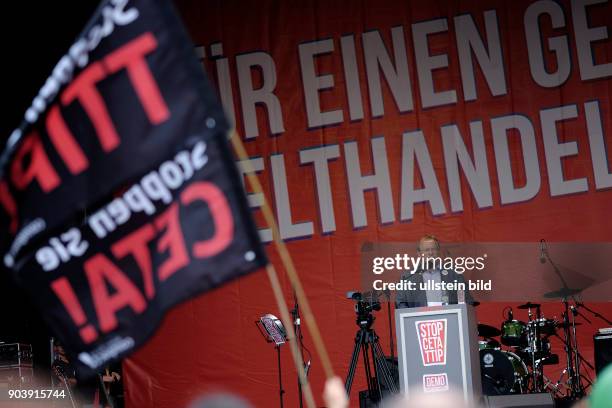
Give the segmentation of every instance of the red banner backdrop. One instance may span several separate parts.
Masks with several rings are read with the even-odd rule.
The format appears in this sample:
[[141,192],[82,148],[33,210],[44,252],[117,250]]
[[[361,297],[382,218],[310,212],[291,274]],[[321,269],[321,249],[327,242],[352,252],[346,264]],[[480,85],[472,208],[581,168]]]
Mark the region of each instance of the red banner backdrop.
[[[274,208],[305,287],[337,373],[345,377],[356,331],[353,304],[344,294],[360,286],[360,248],[365,241],[415,242],[425,233],[434,233],[444,242],[538,242],[542,237],[550,241],[612,241],[609,212],[612,152],[605,149],[612,143],[612,50],[611,3],[603,1],[521,2],[490,1],[368,2],[200,2],[184,0],[177,2],[206,70],[218,88],[227,111],[232,115]],[[241,394],[258,407],[277,405],[277,371],[274,348],[263,340],[253,321],[276,308],[265,273],[251,275],[172,310],[153,340],[124,364],[128,407],[180,407],[202,391],[224,388]],[[281,350],[287,406],[297,406],[296,376],[288,349]],[[481,322],[499,326],[505,302],[481,304],[477,315]],[[592,336],[599,323],[581,325],[579,340],[584,355],[592,359]],[[315,355],[310,375],[316,395],[320,397],[325,376]],[[388,353],[387,317],[379,311],[375,326]],[[365,388],[364,373],[359,365],[351,397],[355,406],[358,390]],[[560,316],[562,304],[551,303],[544,306],[546,317]],[[261,230],[265,229],[259,214],[260,197],[251,195],[251,204]],[[546,371],[556,381],[564,359]],[[612,313],[611,303],[592,303],[602,312]],[[272,261],[280,266],[272,245],[268,246]],[[286,297],[291,300],[291,289],[284,279]],[[563,354],[559,343],[552,344],[555,352]],[[304,343],[313,348],[307,332]]]

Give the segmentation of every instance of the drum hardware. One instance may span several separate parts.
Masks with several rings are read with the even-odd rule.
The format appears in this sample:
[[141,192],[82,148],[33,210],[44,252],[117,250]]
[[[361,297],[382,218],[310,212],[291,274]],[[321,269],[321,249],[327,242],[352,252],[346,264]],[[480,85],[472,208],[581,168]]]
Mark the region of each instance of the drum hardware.
[[[575,317],[582,314],[573,311],[577,306],[568,307],[569,312],[575,314],[574,318],[559,320],[544,317],[541,311],[541,305],[536,303],[528,302],[516,308],[527,311],[527,321],[515,320],[511,307],[506,316],[506,320],[502,322],[500,330],[486,324],[479,324],[478,329],[480,338],[478,344],[481,355],[481,365],[484,393],[549,392],[557,397],[564,397],[575,394],[574,387],[576,381],[570,374],[570,369],[566,367],[562,376],[555,382],[546,376],[544,372],[545,366],[559,364],[559,355],[554,353],[551,346],[550,337],[554,336],[560,339],[572,352],[572,369],[576,364],[576,356],[580,364],[588,364],[580,354],[574,340],[574,332],[570,332],[570,338],[571,342],[567,343],[560,335],[561,330],[574,330],[582,324],[576,321]],[[486,353],[501,361],[488,366],[484,360]],[[510,361],[514,371],[514,381],[510,382],[509,367],[500,356]],[[492,371],[496,365],[505,365],[505,374]],[[493,337],[499,333],[501,337],[501,343],[511,349],[503,350],[500,343]],[[497,354],[492,352],[502,352]]]
[[[72,408],[76,408],[77,405],[71,390],[71,386],[69,383],[67,375],[63,366],[59,365],[54,365],[53,369],[57,374],[62,381],[62,385],[68,397],[71,404]],[[56,359],[59,360],[59,357]]]
[[[567,364],[566,368],[568,377],[569,391],[568,399],[578,400],[586,394],[586,388],[582,383],[582,377],[580,373],[581,364],[583,360],[580,355],[576,330],[577,325],[576,318],[578,314],[576,303],[575,295],[579,294],[584,288],[578,289],[569,287],[559,268],[551,258],[549,253],[545,246],[544,240],[541,240],[541,245],[543,249],[541,252],[541,257],[550,264],[563,286],[558,290],[550,292],[544,294],[544,298],[556,299],[560,298],[564,309],[562,315],[563,329],[564,337],[563,341],[565,348],[567,360]],[[575,304],[570,307],[570,298],[573,299]]]
[[[606,323],[607,324],[612,326],[612,321],[611,321],[604,316],[586,306],[583,302],[575,301],[575,304],[577,308],[582,308],[586,310],[594,316],[600,319]],[[581,314],[581,316],[583,316],[584,317],[585,316]]]
[[[543,384],[542,378],[543,376],[543,367],[538,361],[537,354],[539,350],[543,348],[542,340],[540,335],[539,324],[534,324],[542,318],[541,313],[541,305],[529,302],[526,304],[521,306],[528,311],[528,322],[526,330],[529,345],[528,350],[530,357],[532,369],[532,390],[535,392],[542,392],[541,384]],[[535,317],[532,311],[535,307]]]
[[559,399],[564,397],[566,393],[566,389],[562,388],[563,385],[561,381],[562,376],[556,383],[548,377],[544,376],[544,390],[552,395],[554,399]]
[[529,326],[536,326],[541,334],[549,336],[555,334],[556,330],[556,322],[554,319],[538,318],[528,323]]
[[[574,400],[584,395],[591,382],[589,378],[581,373],[581,369],[595,369],[581,354],[577,340],[577,328],[583,324],[575,320],[579,316],[589,323],[589,318],[579,311],[584,309],[603,321],[610,322],[605,317],[588,308],[582,303],[575,300],[571,302],[569,298],[580,291],[566,288],[547,293],[545,297],[562,296],[563,311],[560,320],[547,318],[542,315],[540,304],[528,302],[516,308],[527,311],[528,319],[524,321],[515,319],[511,307],[501,325],[501,330],[485,324],[478,324],[479,339],[478,344],[481,362],[483,393],[487,395],[549,392],[554,398]],[[562,342],[567,357],[567,365],[556,382],[545,375],[544,366],[559,364],[559,355],[552,352],[550,339],[553,335]],[[500,342],[493,338],[500,334],[501,343],[511,349],[507,350],[502,349]]]

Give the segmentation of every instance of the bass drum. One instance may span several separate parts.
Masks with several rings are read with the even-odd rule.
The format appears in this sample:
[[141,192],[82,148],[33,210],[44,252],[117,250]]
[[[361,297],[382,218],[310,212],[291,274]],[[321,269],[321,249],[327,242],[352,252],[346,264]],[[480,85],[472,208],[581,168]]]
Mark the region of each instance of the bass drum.
[[498,395],[522,393],[527,390],[528,375],[529,375],[527,367],[520,357],[512,352],[500,350],[488,349],[482,349],[480,353],[481,373],[483,394],[488,395]]

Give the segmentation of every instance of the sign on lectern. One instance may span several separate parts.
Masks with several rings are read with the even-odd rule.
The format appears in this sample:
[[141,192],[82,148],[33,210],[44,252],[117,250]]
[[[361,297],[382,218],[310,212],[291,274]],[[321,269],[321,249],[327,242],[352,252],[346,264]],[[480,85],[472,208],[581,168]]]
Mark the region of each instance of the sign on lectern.
[[472,306],[465,304],[413,308],[397,309],[395,313],[400,381],[400,391],[409,398],[411,392],[433,393],[454,391],[462,393],[467,402],[478,401],[481,395],[481,382],[477,330],[477,324]]

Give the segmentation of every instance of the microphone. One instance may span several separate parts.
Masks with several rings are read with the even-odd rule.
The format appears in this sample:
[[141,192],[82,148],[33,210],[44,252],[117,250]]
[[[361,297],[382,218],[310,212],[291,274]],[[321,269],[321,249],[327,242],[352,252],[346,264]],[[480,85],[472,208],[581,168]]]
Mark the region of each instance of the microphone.
[[539,256],[540,263],[545,263],[546,261],[546,256],[547,252],[546,243],[544,239],[541,239],[540,242],[540,258]]
[[513,311],[511,307],[508,312],[508,316],[507,321],[509,322],[513,320]]
[[307,377],[308,377],[309,370],[311,365],[311,361],[309,360],[305,365],[304,370],[306,378]]

